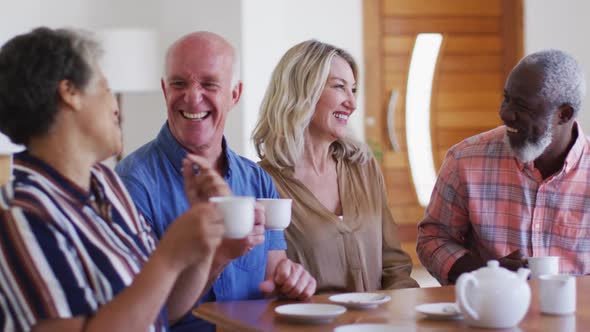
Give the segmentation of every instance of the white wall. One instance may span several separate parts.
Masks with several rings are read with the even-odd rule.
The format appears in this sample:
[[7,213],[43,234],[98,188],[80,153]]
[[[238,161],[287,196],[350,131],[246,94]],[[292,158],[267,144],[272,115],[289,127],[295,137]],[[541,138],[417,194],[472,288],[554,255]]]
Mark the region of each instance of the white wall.
[[286,15],[284,11],[285,1],[269,0],[250,0],[247,6],[243,6],[242,17],[242,37],[243,45],[241,54],[242,60],[242,75],[244,92],[242,99],[244,118],[241,142],[243,147],[242,154],[254,160],[258,160],[255,150],[250,138],[258,117],[260,104],[262,100],[273,69],[277,62],[288,47],[288,43],[285,37],[287,28],[284,23]]
[[[363,71],[362,18],[362,0],[248,0],[243,7],[242,44],[244,91],[243,99],[244,107],[244,119],[242,137],[243,148],[242,153],[252,159],[258,159],[250,140],[259,112],[259,108],[273,69],[283,54],[291,47],[300,42],[313,38],[336,45],[350,52],[359,64],[361,75]],[[363,94],[361,77],[359,81],[359,89],[358,109],[349,122],[352,130],[359,139],[364,139],[363,122]]]
[[[242,58],[242,77],[244,84],[242,100],[228,117],[226,125],[226,137],[235,150],[252,158],[256,158],[250,140],[250,135],[257,119],[259,106],[272,70],[282,54],[291,46],[306,39],[313,38],[332,43],[349,51],[362,66],[362,9],[361,0],[214,0],[159,0],[155,1],[133,0],[18,0],[0,0],[0,44],[18,33],[25,32],[39,25],[79,27],[92,30],[107,28],[128,27],[152,28],[158,31],[160,36],[160,58],[163,59],[165,48],[177,38],[192,31],[207,30],[220,34],[236,47]],[[123,122],[125,155],[155,137],[166,118],[165,105],[160,90],[138,94],[124,94],[122,108],[124,116]],[[363,96],[361,83],[358,113],[351,118],[351,126],[358,137],[363,138]]]
[[[155,1],[133,0],[18,0],[0,0],[0,44],[15,35],[29,30],[39,24],[54,27],[69,26],[93,29],[120,27],[144,27],[156,29],[160,33],[161,59],[168,44],[185,33],[198,30],[208,30],[221,34],[233,44],[242,56],[242,77],[244,81],[244,91],[242,100],[236,109],[229,115],[226,127],[226,134],[231,145],[239,152],[254,157],[249,138],[257,118],[259,105],[264,93],[271,72],[281,55],[291,46],[306,39],[315,38],[332,43],[349,51],[361,65],[361,76],[363,75],[362,18],[362,0],[215,0],[159,0]],[[590,30],[590,21],[586,18],[590,10],[590,2],[582,0],[525,0],[525,53],[547,48],[560,48],[574,55],[586,67],[586,74],[590,79],[590,45],[584,38],[584,32]],[[122,108],[124,113],[125,152],[130,152],[154,137],[165,120],[165,106],[160,91],[148,93],[124,95]],[[351,127],[358,137],[363,138],[363,87],[361,82],[357,113],[351,119]],[[590,113],[585,110],[580,115],[580,121],[585,128],[590,128]]]
[[[582,0],[525,0],[525,54],[549,48],[556,48],[571,53],[585,68],[586,79],[590,79],[590,44],[587,39],[587,31],[590,31],[590,21],[587,16],[590,12],[590,1]],[[590,128],[590,111],[583,108],[578,117],[579,121],[588,135]],[[584,105],[590,105],[587,101]]]
[[286,7],[286,20],[285,25],[289,27],[287,37],[293,44],[307,39],[314,38],[327,42],[344,49],[350,53],[359,65],[360,78],[358,84],[357,110],[351,118],[349,125],[358,139],[364,140],[364,92],[363,81],[364,73],[362,9],[362,0],[289,0]]
[[[359,138],[364,139],[364,95],[363,90],[362,0],[219,0],[215,1],[201,0],[161,0],[159,6],[148,6],[146,1],[139,0],[127,1],[124,7],[118,4],[120,1],[111,0],[93,7],[102,14],[93,24],[101,28],[100,23],[110,21],[120,25],[132,23],[143,26],[159,17],[158,29],[162,35],[162,45],[167,45],[183,34],[196,30],[209,30],[220,34],[228,39],[240,52],[242,59],[242,78],[244,82],[244,91],[240,105],[229,115],[226,127],[226,135],[232,147],[250,158],[256,158],[249,138],[257,118],[260,102],[263,97],[271,72],[281,56],[291,46],[306,39],[313,38],[332,43],[349,51],[359,63],[361,75],[358,104],[359,108],[349,123],[353,131]],[[590,20],[585,19],[590,10],[590,2],[582,0],[525,0],[525,53],[547,48],[559,48],[571,53],[585,66],[588,79],[590,76],[590,43],[577,40],[581,32],[590,30]],[[145,96],[126,96],[124,108],[132,119],[125,123],[126,151],[131,151],[154,135],[165,118],[163,98],[158,93]],[[590,112],[584,111],[580,115],[580,122],[586,128],[590,128]],[[72,17],[54,14],[55,18],[76,20]],[[59,0],[57,4],[72,3],[77,1]],[[112,8],[119,8],[113,19]],[[142,9],[141,14],[135,10],[139,5]],[[39,4],[42,0],[30,1]],[[95,3],[90,0],[85,3]]]

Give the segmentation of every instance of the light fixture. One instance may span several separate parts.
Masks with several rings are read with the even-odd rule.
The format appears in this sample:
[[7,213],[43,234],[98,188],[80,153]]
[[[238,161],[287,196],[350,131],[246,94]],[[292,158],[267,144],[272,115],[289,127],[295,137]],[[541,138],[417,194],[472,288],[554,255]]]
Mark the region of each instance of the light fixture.
[[406,98],[406,140],[411,172],[413,181],[420,205],[426,207],[436,180],[436,174],[433,157],[430,130],[430,106],[434,73],[442,40],[442,35],[434,33],[417,34],[411,59],[408,76]]
[[[105,52],[100,64],[103,72],[109,83],[111,89],[117,98],[121,118],[123,122],[122,94],[158,91],[163,66],[162,61],[158,61],[158,37],[155,31],[148,29],[128,28],[100,30],[97,34]],[[122,156],[120,155],[115,159],[120,160]]]
[[104,55],[101,62],[101,67],[109,83],[111,89],[118,93],[141,92],[158,90],[162,63],[158,59],[158,38],[156,32],[148,29],[128,28],[123,28],[119,29],[112,29],[102,30],[97,33],[104,49]]

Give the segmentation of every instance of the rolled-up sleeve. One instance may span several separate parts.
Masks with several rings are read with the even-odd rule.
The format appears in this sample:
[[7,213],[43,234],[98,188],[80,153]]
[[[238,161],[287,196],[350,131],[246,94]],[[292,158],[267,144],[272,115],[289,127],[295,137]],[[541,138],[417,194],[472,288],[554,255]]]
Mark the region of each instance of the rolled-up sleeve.
[[421,262],[436,279],[443,285],[449,284],[448,273],[456,260],[468,252],[465,246],[464,237],[469,228],[469,216],[467,206],[467,196],[461,183],[460,172],[457,161],[450,149],[440,170],[439,175],[432,193],[430,202],[426,210],[424,219],[418,225],[417,253]]

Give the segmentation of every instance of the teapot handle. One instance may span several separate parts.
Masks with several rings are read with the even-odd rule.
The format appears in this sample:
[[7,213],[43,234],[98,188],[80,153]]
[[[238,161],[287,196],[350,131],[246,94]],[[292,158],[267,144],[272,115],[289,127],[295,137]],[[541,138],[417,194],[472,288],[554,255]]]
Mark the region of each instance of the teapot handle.
[[466,292],[467,287],[471,282],[475,288],[479,288],[479,283],[475,277],[470,273],[463,273],[457,281],[456,288],[457,289],[458,301],[461,307],[465,309],[467,315],[472,319],[476,321],[479,320],[479,316],[467,301]]

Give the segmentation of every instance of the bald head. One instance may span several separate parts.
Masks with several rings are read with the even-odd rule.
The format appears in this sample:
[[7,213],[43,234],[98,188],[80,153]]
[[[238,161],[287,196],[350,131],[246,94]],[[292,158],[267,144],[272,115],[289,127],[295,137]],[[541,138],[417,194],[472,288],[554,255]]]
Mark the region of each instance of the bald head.
[[187,58],[196,57],[204,57],[213,61],[229,61],[232,63],[231,70],[231,86],[233,87],[238,83],[240,70],[239,65],[239,58],[236,53],[234,48],[229,42],[219,35],[211,32],[204,31],[200,31],[187,34],[180,38],[171,45],[166,52],[164,74],[166,80],[169,76],[172,65],[180,61],[186,61]]

